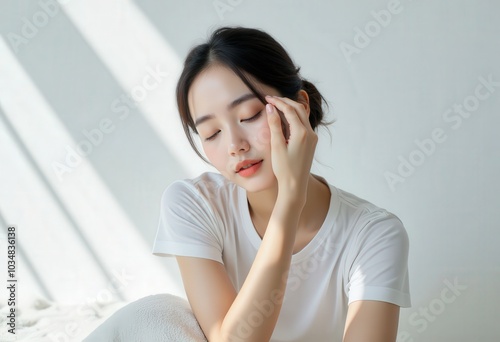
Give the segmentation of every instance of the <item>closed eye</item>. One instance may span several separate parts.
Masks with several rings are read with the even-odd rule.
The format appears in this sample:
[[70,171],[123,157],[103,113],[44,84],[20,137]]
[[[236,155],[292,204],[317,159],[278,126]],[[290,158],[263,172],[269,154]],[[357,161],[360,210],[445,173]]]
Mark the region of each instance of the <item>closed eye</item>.
[[252,117],[248,119],[242,120],[244,122],[249,122],[253,121],[257,119],[261,116],[262,112],[263,111],[260,111]]
[[205,141],[209,141],[214,140],[216,136],[220,131],[218,131],[211,136],[207,138],[205,138]]
[[[259,111],[259,112],[250,118],[248,119],[242,120],[242,122],[251,122],[256,120],[262,115],[262,111]],[[219,130],[211,136],[207,138],[205,138],[205,141],[210,141],[215,139],[218,133],[220,133],[220,130]]]

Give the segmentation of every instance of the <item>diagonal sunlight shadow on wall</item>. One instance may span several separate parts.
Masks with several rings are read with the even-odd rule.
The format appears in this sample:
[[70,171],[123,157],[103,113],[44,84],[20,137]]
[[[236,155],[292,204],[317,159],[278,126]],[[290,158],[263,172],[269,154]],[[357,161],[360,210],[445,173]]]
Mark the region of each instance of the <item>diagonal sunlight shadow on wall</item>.
[[[190,173],[186,176],[197,175],[201,170],[206,171],[207,165],[199,160],[194,152],[190,155],[191,148],[188,143],[181,126],[176,104],[175,92],[176,82],[182,68],[182,62],[170,45],[135,5],[131,0],[123,0],[114,3],[95,0],[89,0],[84,2],[75,2],[68,6],[64,6],[64,11],[73,24],[99,57],[118,83],[124,89],[130,89],[132,98],[142,95],[140,89],[149,85],[145,100],[140,99],[136,100],[137,106],[151,126],[167,146],[177,146],[170,151],[183,168]],[[161,77],[159,81],[145,74],[144,67],[152,69],[158,69]],[[131,58],[121,58],[121,56],[131,56]],[[138,76],[144,77],[138,81]],[[124,108],[119,109],[124,112]]]
[[[11,44],[11,50],[31,78],[31,80],[43,95],[75,142],[81,142],[77,145],[60,145],[60,158],[52,161],[63,166],[57,169],[61,172],[54,172],[51,181],[61,180],[62,184],[66,181],[69,183],[79,179],[82,165],[69,165],[68,160],[82,159],[90,162],[114,197],[137,228],[144,240],[150,246],[156,232],[160,194],[171,181],[185,177],[185,172],[145,120],[140,110],[133,104],[127,107],[127,116],[123,110],[113,110],[113,104],[119,100],[119,105],[126,106],[126,94],[62,11],[50,19],[50,22],[40,29],[36,36],[17,48]],[[6,41],[9,41],[8,34],[21,32],[22,20],[13,20],[22,16],[29,17],[41,9],[33,2],[23,7],[23,13],[13,13],[8,11],[0,11],[1,33]],[[155,72],[156,65],[145,66],[146,71],[139,77],[141,85],[144,77]],[[85,154],[77,148],[88,152],[86,156],[78,156],[75,154]],[[59,203],[63,211],[65,203]],[[163,77],[158,71],[156,77]],[[153,71],[148,71],[146,67],[150,67]],[[162,91],[160,86],[157,91]],[[99,129],[102,139],[99,136]]]
[[[179,287],[172,277],[172,267],[161,266],[158,259],[150,255],[150,245],[143,240],[125,213],[118,205],[89,162],[83,159],[74,178],[71,174],[63,183],[54,178],[51,162],[60,158],[59,147],[76,145],[49,105],[9,50],[4,40],[0,38],[0,53],[5,63],[0,64],[0,102],[9,121],[9,126],[0,120],[0,152],[2,163],[0,178],[2,185],[0,195],[0,205],[10,220],[14,220],[24,232],[22,243],[38,270],[44,277],[53,293],[57,294],[58,300],[73,301],[88,295],[95,296],[107,285],[100,280],[101,276],[89,257],[78,236],[83,234],[95,251],[104,268],[112,271],[114,277],[112,281],[116,282],[116,272],[135,270],[133,276],[137,280],[125,288],[128,298],[133,298],[156,291],[175,291]],[[75,235],[65,212],[71,214],[71,219],[80,225],[81,233]],[[31,297],[44,296],[33,287],[29,292]],[[29,152],[30,159],[25,158],[20,145]],[[148,274],[155,274],[154,282],[148,281]],[[57,196],[58,202],[54,201],[52,193]],[[60,207],[60,203],[64,203],[64,212]],[[45,183],[40,180],[40,175],[45,179]],[[24,285],[32,287],[29,281]]]
[[[182,6],[175,2],[160,2],[152,0],[139,1],[133,0],[137,6],[158,30],[162,34],[163,38],[183,59],[191,47],[196,44],[203,42],[205,37],[210,33],[213,28],[225,25],[229,25],[228,20],[230,16],[223,21],[219,17],[214,5],[213,1],[185,1]],[[227,14],[233,13],[232,9],[236,10],[237,6],[226,5]],[[186,37],[198,37],[200,41],[194,41],[191,39],[186,39]],[[204,13],[204,16],[197,15],[193,17],[192,13]],[[178,34],[180,30],[183,34]]]
[[[31,218],[25,229],[44,228],[34,220],[41,219],[52,226],[49,217],[61,218],[61,212],[67,211],[76,217],[74,221],[82,226],[85,234],[92,234],[91,246],[97,248],[99,257],[114,276],[110,283],[120,280],[123,273],[127,275],[126,298],[130,299],[156,291],[181,292],[178,287],[175,260],[161,262],[149,253],[158,222],[159,199],[166,186],[174,180],[186,177],[185,172],[138,108],[129,100],[130,92],[121,87],[79,32],[62,11],[53,16],[47,24],[39,28],[36,35],[18,46],[12,44],[9,34],[23,35],[24,26],[21,17],[31,19],[40,13],[39,3],[33,1],[19,5],[11,0],[10,7],[3,3],[0,10],[0,32],[5,43],[3,56],[13,56],[5,66],[0,85],[17,84],[13,91],[4,92],[1,98],[10,105],[6,107],[6,117],[13,121],[15,127],[11,131],[21,134],[29,152],[33,154],[45,177],[63,199],[57,202],[51,201],[47,191],[39,191],[40,199],[59,204],[59,214],[53,207],[49,216],[33,202],[39,216]],[[82,265],[88,263],[83,253],[76,253],[66,260],[56,260],[54,266],[67,266],[50,269],[62,280],[57,287],[68,293],[57,292],[57,297],[78,299],[89,294],[94,300],[108,285],[96,281]],[[140,75],[138,84],[144,85],[145,77],[163,77],[163,67],[155,71],[156,65],[144,65],[144,74]],[[32,165],[24,163],[23,168],[33,182],[42,183]],[[22,214],[21,205],[12,204],[6,212],[8,219]],[[63,218],[57,226],[59,231],[68,231],[69,222]],[[128,106],[126,115],[121,109],[113,111],[113,105],[118,99],[121,106]],[[64,243],[67,251],[73,246],[58,236],[59,243]],[[78,284],[80,290],[71,292],[70,282]],[[48,240],[51,249],[57,250],[60,246]],[[72,260],[84,257],[82,261],[71,267]],[[165,91],[161,86],[149,93]],[[42,263],[47,261],[44,252],[38,252],[44,256]],[[50,169],[56,162],[57,170]],[[154,285],[148,275],[154,276]],[[136,235],[141,236],[143,241],[138,241]],[[37,143],[37,139],[49,140]],[[98,229],[105,230],[101,236]]]
[[[50,200],[55,202],[73,230],[78,237],[80,243],[84,245],[91,258],[93,259],[94,264],[109,282],[112,278],[110,272],[103,266],[102,262],[96,254],[95,249],[84,235],[82,227],[68,210],[60,197],[56,192],[43,172],[37,164],[31,153],[27,148],[9,121],[2,108],[0,106],[0,122],[2,122],[15,142],[18,151],[20,151],[22,157],[29,165],[31,170],[36,174],[38,181],[42,183],[50,197],[51,198],[45,198],[46,201]],[[121,291],[117,291],[117,295],[121,300],[125,299]],[[44,292],[47,294],[50,292],[46,291]],[[34,276],[38,276],[35,272]],[[53,298],[51,295],[49,299]]]

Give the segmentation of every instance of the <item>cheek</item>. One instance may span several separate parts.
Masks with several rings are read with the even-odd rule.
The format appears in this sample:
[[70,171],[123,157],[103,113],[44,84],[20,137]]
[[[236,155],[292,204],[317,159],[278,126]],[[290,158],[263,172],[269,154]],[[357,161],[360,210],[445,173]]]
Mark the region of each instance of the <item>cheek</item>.
[[216,167],[218,167],[218,163],[219,165],[221,159],[221,155],[222,155],[218,149],[216,144],[208,144],[203,146],[203,149],[209,161]]
[[208,144],[202,147],[206,156],[212,165],[224,176],[229,179],[230,175],[228,169],[229,166],[228,161],[227,148],[223,149],[219,144],[215,143],[216,144]]
[[270,146],[271,135],[269,127],[267,121],[262,120],[260,124],[253,128],[252,137],[253,138],[252,145],[257,148],[257,149],[262,150],[269,148]]

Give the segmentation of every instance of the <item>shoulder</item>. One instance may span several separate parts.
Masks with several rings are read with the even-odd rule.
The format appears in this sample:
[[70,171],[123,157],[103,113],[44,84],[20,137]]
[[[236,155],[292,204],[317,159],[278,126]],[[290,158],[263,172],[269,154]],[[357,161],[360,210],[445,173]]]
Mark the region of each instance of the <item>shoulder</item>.
[[175,211],[183,210],[187,212],[202,211],[218,216],[222,215],[227,211],[227,207],[234,207],[238,201],[238,196],[240,189],[237,185],[229,181],[220,174],[212,172],[205,172],[197,177],[189,179],[176,180],[167,187],[162,194],[161,203],[162,208]]
[[339,208],[338,219],[345,223],[345,229],[349,229],[351,236],[356,238],[360,242],[366,239],[394,238],[407,246],[408,238],[406,230],[403,223],[398,216],[384,208],[380,207],[365,199],[359,197],[351,193],[335,187],[338,196]]
[[212,172],[205,172],[194,178],[188,178],[174,181],[165,189],[162,195],[162,200],[175,200],[181,198],[203,199],[209,202],[211,201],[219,195],[229,192],[234,189],[236,185],[228,181],[225,177],[220,174]]

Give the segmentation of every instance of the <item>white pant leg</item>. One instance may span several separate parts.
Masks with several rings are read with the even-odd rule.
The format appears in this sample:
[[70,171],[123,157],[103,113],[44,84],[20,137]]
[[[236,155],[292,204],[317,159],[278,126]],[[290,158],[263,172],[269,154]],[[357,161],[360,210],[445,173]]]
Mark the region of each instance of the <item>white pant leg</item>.
[[193,342],[205,342],[207,341],[194,315],[191,310],[189,303],[184,299],[170,294],[158,294],[142,298],[125,306],[117,311],[93,331],[89,336],[84,339],[85,342],[104,342],[108,341],[113,342],[160,342],[170,341]]

